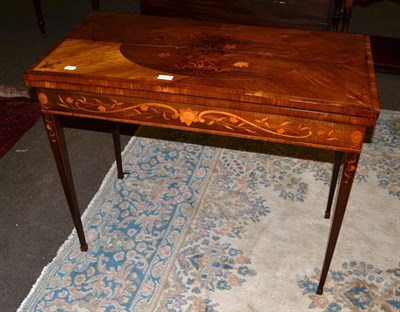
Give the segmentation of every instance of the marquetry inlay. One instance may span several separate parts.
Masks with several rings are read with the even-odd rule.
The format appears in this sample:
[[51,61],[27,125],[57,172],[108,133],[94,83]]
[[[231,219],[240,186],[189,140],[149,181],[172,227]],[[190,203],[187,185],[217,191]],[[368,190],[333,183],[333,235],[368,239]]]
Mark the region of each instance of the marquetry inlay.
[[236,136],[243,136],[251,138],[270,138],[278,140],[294,140],[326,145],[351,148],[356,150],[361,148],[363,137],[362,129],[357,126],[345,125],[336,128],[332,123],[280,115],[251,112],[241,110],[212,108],[199,105],[181,103],[157,102],[134,98],[118,97],[106,97],[68,93],[55,93],[50,91],[47,95],[44,90],[39,92],[39,97],[43,110],[72,112],[84,116],[104,116],[104,118],[116,118],[122,121],[136,122],[144,124],[158,124],[170,127],[207,130],[217,133]]
[[52,143],[56,143],[57,142],[56,135],[53,125],[53,116],[50,114],[44,114],[44,117],[45,127],[48,134],[49,139]]

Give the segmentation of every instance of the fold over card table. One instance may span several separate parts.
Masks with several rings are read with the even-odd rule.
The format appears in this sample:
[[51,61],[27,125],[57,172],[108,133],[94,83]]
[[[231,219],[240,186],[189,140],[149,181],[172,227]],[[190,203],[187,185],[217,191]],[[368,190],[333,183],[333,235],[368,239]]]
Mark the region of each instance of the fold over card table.
[[[361,35],[224,24],[140,15],[95,12],[78,25],[66,38],[25,73],[26,84],[35,89],[42,108],[45,124],[83,252],[88,248],[83,231],[62,130],[59,120],[61,115],[98,119],[110,122],[145,125],[297,145],[333,150],[336,156],[326,214],[328,218],[334,194],[336,198],[325,258],[317,293],[321,295],[344,215],[367,127],[374,126],[379,114],[379,107],[369,41],[369,37]],[[119,177],[123,179],[118,131],[116,126],[113,132]]]

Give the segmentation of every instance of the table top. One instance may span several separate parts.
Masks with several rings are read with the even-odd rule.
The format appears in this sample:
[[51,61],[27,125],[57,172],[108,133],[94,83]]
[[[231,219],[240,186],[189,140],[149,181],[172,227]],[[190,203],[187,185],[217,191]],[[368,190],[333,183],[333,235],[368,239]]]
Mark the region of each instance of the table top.
[[145,92],[155,94],[161,99],[167,100],[174,96],[203,98],[208,105],[217,106],[219,100],[229,101],[231,106],[244,105],[249,111],[254,103],[258,111],[264,107],[291,110],[310,111],[324,114],[346,116],[351,123],[374,125],[379,113],[379,106],[368,36],[361,35],[227,24],[142,15],[94,12],[74,29],[56,48],[42,58],[24,74],[27,85],[34,87],[92,92],[104,94],[135,95]]

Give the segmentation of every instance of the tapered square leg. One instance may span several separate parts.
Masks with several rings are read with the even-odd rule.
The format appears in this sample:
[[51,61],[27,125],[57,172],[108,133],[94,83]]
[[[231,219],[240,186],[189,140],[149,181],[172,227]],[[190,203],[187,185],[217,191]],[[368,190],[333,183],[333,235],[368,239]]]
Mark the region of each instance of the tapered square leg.
[[52,114],[44,114],[44,121],[48,136],[55,159],[68,204],[79,239],[82,251],[88,251],[88,246],[86,242],[80,215],[77,199],[73,182],[71,170],[62,127],[61,126],[57,116]]
[[344,216],[357,166],[360,154],[358,153],[345,153],[344,160],[342,168],[341,177],[336,200],[335,208],[331,225],[327,248],[320,279],[317,289],[317,294],[323,294],[323,289],[332,259],[340,230]]

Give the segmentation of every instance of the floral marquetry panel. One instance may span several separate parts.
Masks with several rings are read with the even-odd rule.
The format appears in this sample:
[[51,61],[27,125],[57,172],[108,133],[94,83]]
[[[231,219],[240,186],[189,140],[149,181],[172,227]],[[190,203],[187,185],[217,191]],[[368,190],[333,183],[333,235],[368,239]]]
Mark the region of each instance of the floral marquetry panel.
[[39,90],[38,97],[44,111],[61,113],[67,115],[105,119],[110,119],[118,121],[203,132],[239,137],[243,137],[267,141],[290,142],[302,145],[354,151],[360,151],[364,135],[363,127],[343,124],[339,126],[334,123],[309,119],[299,118],[276,114],[263,113],[234,109],[224,109],[194,104],[159,101],[151,101],[139,98],[111,97],[89,94],[62,92],[54,92],[50,90]]

